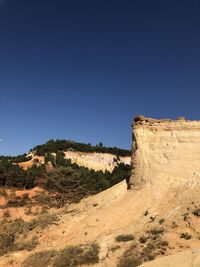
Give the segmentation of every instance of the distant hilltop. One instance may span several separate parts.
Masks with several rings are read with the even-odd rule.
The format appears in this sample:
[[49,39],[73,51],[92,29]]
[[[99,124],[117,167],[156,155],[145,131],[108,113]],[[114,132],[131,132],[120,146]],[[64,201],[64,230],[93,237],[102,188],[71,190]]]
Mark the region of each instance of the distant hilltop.
[[103,146],[102,142],[94,146],[90,144],[80,143],[70,140],[61,140],[57,139],[55,140],[51,139],[44,144],[35,146],[28,154],[19,155],[15,157],[0,156],[0,160],[3,159],[8,159],[12,162],[17,164],[26,170],[34,165],[32,164],[42,165],[49,162],[53,162],[56,158],[57,153],[62,152],[65,159],[71,160],[71,162],[87,168],[92,169],[96,171],[107,171],[112,172],[119,162],[130,165],[130,160],[131,152],[132,151],[115,147],[107,147]]
[[39,145],[33,148],[31,151],[35,151],[35,153],[39,156],[46,155],[44,154],[49,152],[52,153],[62,150],[63,151],[71,151],[88,152],[92,152],[107,153],[114,154],[117,156],[130,156],[132,151],[115,147],[107,147],[102,144],[102,142],[98,142],[100,143],[95,146],[88,143],[88,144],[76,142],[71,140],[60,140],[58,139],[54,140],[52,139],[45,143],[46,144]]
[[63,201],[68,203],[81,201],[80,200],[85,197],[100,192],[110,187],[123,180],[128,180],[130,177],[130,163],[131,159],[130,155],[130,151],[117,148],[106,147],[100,142],[96,147],[89,144],[79,143],[67,140],[51,140],[42,145],[39,145],[30,150],[28,154],[21,155],[13,157],[0,156],[0,187],[7,188],[28,189],[32,189],[35,187],[39,187],[46,190],[51,193],[59,194]]

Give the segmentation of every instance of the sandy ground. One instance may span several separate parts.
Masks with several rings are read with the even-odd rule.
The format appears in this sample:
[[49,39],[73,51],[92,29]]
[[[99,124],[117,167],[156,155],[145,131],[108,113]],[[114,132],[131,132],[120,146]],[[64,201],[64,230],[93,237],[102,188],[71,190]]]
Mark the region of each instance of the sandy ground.
[[[129,244],[121,244],[120,250],[111,254],[111,248],[117,245],[115,238],[121,234],[133,234],[136,239],[153,227],[159,227],[159,220],[164,219],[163,227],[165,228],[164,239],[169,242],[170,249],[167,256],[162,257],[155,260],[156,265],[152,265],[154,261],[151,263],[145,263],[144,266],[174,266],[178,267],[187,266],[200,266],[198,265],[190,265],[189,261],[193,262],[197,262],[199,258],[200,238],[200,219],[192,214],[193,210],[200,205],[200,188],[197,183],[194,187],[192,181],[189,181],[182,185],[174,185],[159,187],[160,188],[147,185],[140,190],[127,191],[125,182],[122,182],[115,186],[103,192],[85,199],[78,204],[69,205],[59,211],[60,216],[60,220],[57,225],[50,226],[42,231],[38,246],[34,251],[30,252],[23,251],[14,253],[9,256],[0,257],[0,266],[20,266],[21,262],[31,253],[54,248],[58,250],[67,245],[77,245],[86,243],[97,242],[100,246],[100,262],[94,266],[117,266],[118,259]],[[192,233],[192,240],[180,239],[180,234],[184,232]],[[185,256],[185,252],[181,254],[183,250],[191,256],[186,257],[188,261],[188,265],[183,265]],[[187,220],[184,220],[184,213],[189,213]],[[173,227],[174,222],[179,226]],[[14,263],[10,264],[11,258]]]

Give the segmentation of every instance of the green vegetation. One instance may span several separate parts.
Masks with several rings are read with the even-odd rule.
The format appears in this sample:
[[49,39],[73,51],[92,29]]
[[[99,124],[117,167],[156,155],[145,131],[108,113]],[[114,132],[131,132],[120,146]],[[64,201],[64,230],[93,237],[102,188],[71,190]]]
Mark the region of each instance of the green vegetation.
[[133,235],[129,234],[125,235],[120,235],[116,237],[116,241],[119,242],[126,242],[131,241],[135,239]]
[[[45,228],[50,225],[55,223],[58,219],[56,215],[48,213],[43,213],[45,214],[41,214],[36,218],[29,222],[26,222],[21,219],[17,219],[13,220],[3,219],[0,223],[0,256],[9,253],[7,252],[22,250],[32,250],[37,244],[37,237],[33,237],[32,240],[28,240],[25,242],[24,240],[33,229],[38,228],[44,229]],[[23,240],[23,242],[19,242],[19,240]]]
[[155,236],[156,234],[156,236],[164,233],[164,228],[153,228],[147,232]]
[[[24,188],[29,189],[37,186],[42,187],[53,193],[56,193],[56,205],[60,207],[66,202],[77,202],[86,196],[98,193],[108,188],[125,179],[128,180],[130,176],[130,166],[121,163],[116,166],[112,173],[108,172],[96,171],[70,163],[72,161],[64,158],[64,154],[62,151],[58,151],[55,156],[51,156],[48,152],[45,158],[45,162],[51,162],[54,167],[51,171],[47,172],[45,167],[46,165],[33,164],[33,166],[27,170],[22,169],[21,167],[13,163],[11,159],[1,158],[0,165],[0,186],[5,188],[7,187]],[[9,206],[24,206],[25,203],[28,203],[29,199],[15,199],[8,202]]]
[[33,188],[34,186],[34,178],[37,177],[37,174],[41,173],[42,168],[44,169],[44,167],[40,167],[33,166],[30,170],[26,171],[16,164],[12,164],[15,163],[9,159],[5,158],[1,158],[0,163],[0,186],[3,187],[8,187],[27,188]]
[[31,160],[32,158],[31,156],[27,156],[27,154],[22,154],[24,155],[19,155],[14,157],[8,156],[0,156],[0,161],[5,160],[9,160],[13,162],[14,163],[25,162]]
[[64,151],[71,150],[83,152],[93,152],[106,153],[110,153],[119,156],[129,156],[131,155],[131,151],[114,147],[104,147],[102,143],[103,142],[101,142],[95,146],[93,146],[89,144],[80,143],[68,140],[54,140],[52,139],[42,145],[39,145],[33,148],[32,151],[36,151],[36,155],[43,156],[47,154],[45,153],[55,153],[59,151]]
[[200,209],[198,208],[193,211],[193,215],[198,216],[196,217],[200,217]]
[[41,227],[39,228],[43,229],[47,227],[52,224],[56,224],[56,223],[59,219],[57,215],[46,212],[42,214],[40,214],[36,217],[38,218],[33,219],[32,221],[27,223],[27,228],[30,230],[34,229],[38,227]]
[[65,160],[64,166],[59,166],[59,168],[56,168],[49,173],[47,181],[44,187],[51,192],[55,192],[59,193],[62,198],[64,202],[77,202],[86,196],[95,194],[104,190],[123,180],[128,178],[130,175],[130,166],[128,165],[120,164],[116,167],[112,173],[108,172],[103,173],[102,171],[98,171],[90,170],[87,168],[78,166],[77,164],[71,164],[70,160]]
[[12,251],[16,251],[22,249],[19,247],[21,247],[16,241],[18,235],[23,234],[26,230],[27,232],[27,225],[24,221],[20,219],[15,219],[17,220],[11,221],[4,220],[0,222],[0,256]]
[[136,248],[135,245],[131,245],[125,252],[120,259],[117,265],[117,267],[134,267],[138,266],[142,264],[142,260],[140,259],[136,253],[134,253]]
[[180,238],[187,240],[190,240],[192,237],[192,235],[186,232],[187,233],[182,233],[180,236]]
[[164,229],[160,228],[156,229],[157,228],[153,228],[152,230],[146,232],[146,234],[141,236],[138,243],[135,239],[131,244],[130,247],[126,250],[119,260],[117,267],[121,267],[138,266],[147,261],[149,261],[154,260],[157,256],[164,255],[165,255],[168,249],[169,249],[169,245],[168,241],[162,239],[162,236],[164,232]]
[[23,262],[22,267],[48,267],[56,253],[55,252],[54,250],[50,250],[48,251],[40,252],[34,253],[36,254],[31,255]]
[[48,266],[57,267],[70,267],[81,266],[85,264],[90,265],[94,264],[99,262],[99,247],[96,243],[89,245],[69,246],[57,252],[54,250],[45,251],[37,253],[31,255],[23,262],[22,266],[25,267],[39,267],[37,266],[44,267]]
[[68,267],[81,266],[84,264],[89,264],[87,265],[98,263],[99,261],[99,256],[98,258],[99,252],[99,247],[97,244],[93,244],[89,246],[73,246],[67,247],[59,252],[53,263],[52,267]]
[[159,224],[162,225],[165,221],[164,217],[163,219],[162,217],[159,221]]

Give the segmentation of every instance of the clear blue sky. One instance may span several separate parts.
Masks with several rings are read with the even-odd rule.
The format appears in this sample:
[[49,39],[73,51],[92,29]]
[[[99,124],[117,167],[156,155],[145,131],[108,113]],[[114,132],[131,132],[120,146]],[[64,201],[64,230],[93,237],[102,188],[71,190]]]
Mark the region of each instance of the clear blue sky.
[[0,0],[0,154],[18,154],[26,152],[34,146],[52,138],[65,138],[95,144],[101,141],[108,146],[116,146],[124,148],[130,148],[131,142],[131,123],[134,116],[138,114],[159,118],[167,117],[172,118],[182,115],[189,119],[200,119],[200,0],[169,0],[165,1],[157,0],[139,0],[135,1],[101,0]]

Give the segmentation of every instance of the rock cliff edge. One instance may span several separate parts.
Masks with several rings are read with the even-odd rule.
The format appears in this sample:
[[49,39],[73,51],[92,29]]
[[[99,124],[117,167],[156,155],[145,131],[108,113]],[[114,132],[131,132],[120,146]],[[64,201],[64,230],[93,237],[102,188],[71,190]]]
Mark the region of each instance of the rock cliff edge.
[[185,120],[182,116],[176,120],[163,119],[165,120],[157,120],[140,116],[136,116],[132,126],[133,131],[132,162],[133,171],[130,180],[130,186],[136,188],[141,188],[146,183],[163,185],[164,186],[175,183],[176,184],[192,180],[196,182],[200,180],[200,121],[193,121]]

